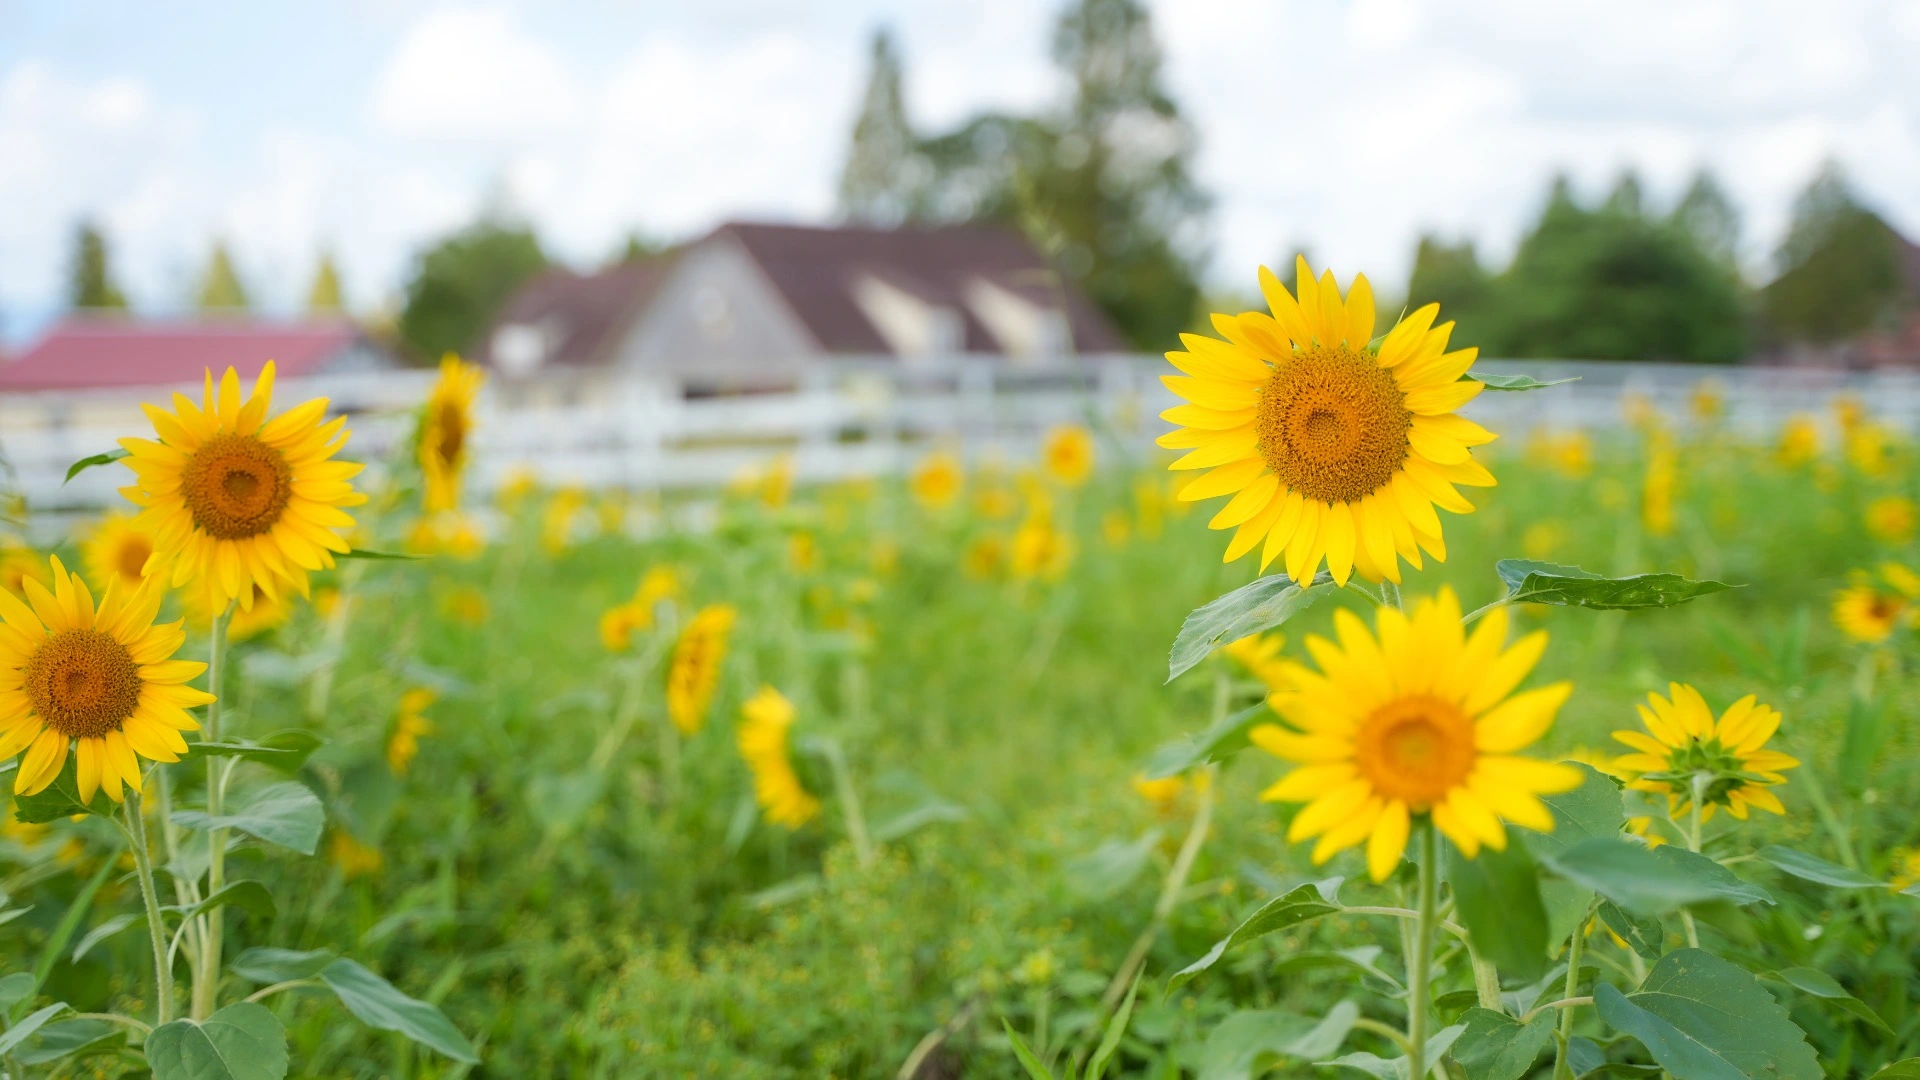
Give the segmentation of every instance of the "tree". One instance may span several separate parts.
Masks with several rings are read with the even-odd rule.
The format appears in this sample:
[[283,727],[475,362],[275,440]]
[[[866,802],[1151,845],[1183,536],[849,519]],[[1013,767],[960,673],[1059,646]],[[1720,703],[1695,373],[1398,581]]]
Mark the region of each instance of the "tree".
[[200,281],[197,294],[197,307],[204,312],[245,312],[249,306],[248,293],[238,275],[223,241],[216,240],[213,244],[208,263]]
[[69,269],[69,300],[72,307],[81,310],[125,310],[128,306],[127,299],[113,278],[108,242],[103,232],[92,221],[82,220],[75,229],[74,250]]
[[341,282],[331,252],[322,250],[309,289],[306,308],[310,315],[339,315],[345,310]]
[[1459,328],[1451,340],[1460,345],[1482,344],[1492,319],[1493,277],[1478,260],[1474,242],[1465,239],[1451,245],[1433,235],[1423,235],[1419,240],[1407,290],[1406,307],[1410,311],[1430,303],[1440,304],[1440,321],[1454,320]]
[[842,215],[855,223],[882,226],[897,226],[915,210],[918,190],[926,184],[930,170],[917,148],[916,139],[904,110],[902,64],[891,35],[884,27],[874,32],[870,50],[870,75],[839,183],[839,204]]
[[1630,168],[1622,171],[1608,195],[1604,207],[1608,212],[1627,217],[1640,217],[1645,215],[1643,186],[1636,172]]
[[1734,265],[1739,244],[1740,224],[1739,214],[1728,195],[1712,173],[1703,166],[1696,171],[1686,191],[1671,213],[1670,222],[1687,233],[1701,250],[1728,266]]
[[471,351],[500,306],[522,284],[548,264],[536,236],[527,226],[507,220],[503,214],[490,211],[468,226],[436,242],[418,255],[405,291],[406,299],[398,324],[401,339],[423,358],[434,359],[449,351]]
[[1900,264],[1901,239],[1891,226],[1859,202],[1838,163],[1826,161],[1794,202],[1789,231],[1775,254],[1781,273],[1761,291],[1762,318],[1773,336],[1821,344],[1848,339],[1894,321],[1901,309],[1913,304],[1914,284],[1907,281]]

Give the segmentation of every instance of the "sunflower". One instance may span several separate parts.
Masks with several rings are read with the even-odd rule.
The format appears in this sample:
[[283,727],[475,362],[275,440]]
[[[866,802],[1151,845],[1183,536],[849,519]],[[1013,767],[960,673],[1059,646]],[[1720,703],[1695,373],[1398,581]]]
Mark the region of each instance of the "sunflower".
[[1131,781],[1131,785],[1136,794],[1150,806],[1158,816],[1167,817],[1173,814],[1188,790],[1204,793],[1211,786],[1212,772],[1201,768],[1190,773],[1149,780],[1144,772],[1135,774]]
[[434,724],[423,712],[438,698],[436,692],[428,688],[413,688],[403,693],[397,709],[395,721],[387,743],[386,755],[390,770],[395,776],[404,777],[418,752],[420,738],[433,732]]
[[1011,576],[1017,580],[1039,579],[1047,581],[1058,581],[1071,565],[1075,552],[1075,544],[1072,536],[1055,528],[1046,514],[1029,517],[1014,533],[1007,553],[1007,566]]
[[[1914,608],[1914,601],[1920,598],[1920,576],[1899,563],[1888,562],[1879,567],[1879,582],[1864,571],[1853,572],[1851,584],[1836,593],[1831,608],[1833,623],[1851,639],[1864,643],[1885,642],[1900,627],[1914,625],[1920,612]],[[1892,587],[1882,589],[1881,583]]]
[[1672,532],[1674,520],[1674,494],[1676,483],[1676,457],[1670,440],[1663,430],[1654,427],[1649,434],[1647,463],[1642,502],[1643,522],[1646,531],[1652,536],[1666,536]]
[[1818,457],[1820,446],[1820,434],[1817,422],[1810,414],[1800,413],[1790,418],[1782,428],[1776,450],[1776,457],[1780,464],[1789,468],[1800,466]]
[[909,482],[910,494],[924,507],[931,510],[940,510],[952,505],[961,493],[965,480],[964,469],[959,458],[951,453],[942,451],[927,455],[913,472]]
[[819,814],[820,802],[805,790],[793,766],[788,749],[788,733],[795,715],[792,703],[771,686],[764,686],[741,706],[743,719],[737,733],[737,746],[753,777],[756,803],[761,807],[768,822],[797,830]]
[[98,522],[82,545],[87,575],[96,581],[118,581],[124,589],[137,588],[145,578],[144,569],[154,550],[150,537],[136,526],[132,515],[116,512],[108,514]]
[[[288,598],[269,595],[256,584],[250,606],[236,608],[231,615],[227,631],[228,642],[240,642],[270,631],[286,623],[292,615],[293,606]],[[188,625],[199,630],[207,630],[224,603],[206,589],[188,589],[181,593],[181,610]]]
[[135,589],[122,589],[112,580],[97,604],[82,579],[51,557],[53,591],[31,578],[24,585],[25,603],[9,591],[0,591],[0,759],[25,751],[14,784],[15,795],[33,795],[45,789],[62,772],[70,745],[77,747],[77,780],[81,800],[88,803],[102,787],[115,802],[123,801],[122,782],[137,792],[143,789],[138,757],[172,763],[189,749],[179,732],[200,727],[186,709],[214,701],[213,696],[185,684],[207,669],[204,663],[169,659],[186,639],[180,623],[153,625],[165,590],[152,578]]
[[1273,313],[1215,314],[1212,324],[1227,340],[1182,334],[1186,350],[1166,355],[1186,376],[1162,376],[1169,389],[1189,402],[1160,414],[1181,427],[1157,440],[1162,447],[1191,450],[1170,468],[1212,470],[1180,489],[1184,502],[1233,495],[1208,526],[1236,531],[1224,554],[1230,562],[1260,547],[1262,569],[1284,552],[1287,575],[1304,585],[1323,561],[1341,586],[1356,570],[1366,579],[1400,581],[1399,559],[1421,567],[1421,549],[1442,561],[1446,553],[1435,505],[1463,515],[1473,509],[1453,485],[1492,486],[1495,479],[1470,455],[1470,448],[1493,441],[1491,432],[1453,413],[1483,390],[1483,383],[1463,378],[1478,350],[1445,351],[1454,324],[1433,325],[1439,305],[1425,305],[1397,325],[1376,347],[1370,344],[1375,323],[1374,300],[1365,276],[1357,276],[1344,302],[1330,271],[1316,283],[1303,257],[1298,263],[1298,299],[1263,266],[1259,280]]
[[670,719],[684,735],[693,735],[703,725],[718,683],[720,668],[725,656],[729,635],[738,614],[731,605],[708,605],[697,612],[682,632],[674,648],[667,677],[666,698]]
[[1080,486],[1091,476],[1095,463],[1095,448],[1092,434],[1081,425],[1062,425],[1051,430],[1046,437],[1042,450],[1042,460],[1047,473],[1064,485],[1070,487]]
[[322,424],[328,400],[315,398],[268,420],[275,365],[268,361],[244,403],[236,370],[229,367],[216,387],[208,370],[202,407],[175,393],[172,414],[154,405],[142,405],[160,438],[158,442],[131,437],[119,440],[138,481],[120,492],[143,509],[135,522],[154,539],[155,552],[146,570],[176,588],[199,582],[220,602],[237,601],[243,608],[252,605],[256,585],[266,596],[277,596],[288,585],[306,596],[310,572],[334,566],[333,555],[351,550],[336,530],[351,529],[356,522],[340,509],[367,501],[348,482],[365,466],[329,459],[345,444],[344,417]]
[[1770,787],[1786,782],[1782,771],[1799,766],[1797,758],[1764,747],[1781,723],[1781,714],[1749,694],[1730,705],[1716,722],[1704,698],[1690,685],[1670,683],[1671,700],[1650,692],[1648,705],[1637,706],[1646,731],[1616,730],[1612,738],[1636,750],[1615,760],[1633,790],[1668,794],[1670,815],[1677,816],[1691,812],[1696,784],[1700,790],[1702,821],[1711,817],[1717,807],[1725,806],[1731,815],[1745,821],[1752,806],[1782,815],[1785,809]]
[[551,555],[560,555],[573,543],[576,518],[587,502],[585,492],[577,486],[565,486],[554,492],[542,512],[541,527],[541,542],[544,550]]
[[1891,544],[1903,544],[1912,539],[1920,519],[1920,510],[1912,499],[1895,495],[1875,499],[1866,507],[1864,519],[1867,529],[1876,538]]
[[1257,633],[1239,639],[1221,647],[1219,651],[1237,662],[1271,690],[1280,690],[1286,687],[1284,666],[1286,662],[1281,653],[1285,640],[1283,635],[1269,635]]
[[1443,588],[1436,599],[1423,600],[1410,615],[1388,606],[1378,610],[1378,639],[1349,611],[1334,615],[1340,644],[1310,635],[1306,642],[1321,671],[1290,662],[1284,665],[1290,688],[1270,695],[1270,705],[1291,725],[1261,724],[1249,732],[1253,744],[1299,766],[1261,794],[1264,800],[1307,804],[1292,820],[1288,841],[1320,837],[1311,857],[1319,865],[1343,849],[1366,842],[1368,868],[1375,882],[1390,876],[1402,857],[1414,818],[1425,816],[1470,859],[1484,846],[1503,851],[1507,838],[1502,819],[1538,831],[1551,831],[1555,819],[1536,796],[1571,790],[1582,782],[1577,768],[1515,755],[1543,735],[1572,690],[1566,681],[1512,694],[1545,650],[1547,634],[1540,630],[1503,649],[1509,621],[1505,609],[1490,611],[1470,637],[1464,633],[1457,597]]
[[0,588],[18,595],[24,595],[24,582],[32,579],[44,586],[49,585],[42,556],[31,548],[11,541],[7,538],[0,538]]
[[438,378],[427,399],[419,424],[417,454],[424,482],[424,506],[428,512],[454,511],[459,507],[463,474],[470,458],[470,439],[474,426],[474,401],[485,378],[485,371],[451,353],[442,358]]
[[362,843],[345,830],[336,827],[331,834],[328,847],[329,858],[340,870],[345,879],[350,880],[378,872],[383,867],[383,858],[379,849]]

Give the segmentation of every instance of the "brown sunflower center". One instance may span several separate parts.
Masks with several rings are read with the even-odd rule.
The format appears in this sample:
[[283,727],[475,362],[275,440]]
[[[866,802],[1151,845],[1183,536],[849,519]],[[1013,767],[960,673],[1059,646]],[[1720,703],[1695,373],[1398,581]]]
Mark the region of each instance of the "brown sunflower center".
[[181,474],[181,493],[196,525],[218,539],[233,540],[264,534],[278,522],[292,495],[292,469],[281,453],[254,436],[222,432],[203,444],[188,460]]
[[1903,606],[1902,601],[1892,597],[1877,594],[1870,602],[1869,609],[1872,618],[1877,621],[1884,621],[1892,619],[1899,614]]
[[1327,503],[1357,501],[1385,486],[1408,458],[1412,415],[1391,372],[1369,354],[1342,346],[1316,345],[1282,360],[1262,390],[1256,413],[1257,444],[1262,458],[1283,483],[1310,499]]
[[1357,731],[1355,762],[1361,773],[1384,798],[1404,800],[1415,811],[1428,810],[1466,780],[1476,760],[1473,722],[1455,706],[1431,697],[1409,697],[1390,702],[1374,711]]
[[25,689],[35,711],[51,728],[70,738],[98,737],[121,726],[138,705],[142,685],[137,666],[125,646],[104,632],[91,629],[68,629],[52,635],[31,655],[25,669]]
[[440,460],[448,466],[456,464],[463,449],[467,426],[464,412],[457,403],[448,402],[439,406],[437,424],[438,436],[434,448]]
[[143,536],[129,535],[121,543],[117,552],[117,567],[120,575],[130,580],[137,581],[142,578],[145,566],[153,550],[150,541]]

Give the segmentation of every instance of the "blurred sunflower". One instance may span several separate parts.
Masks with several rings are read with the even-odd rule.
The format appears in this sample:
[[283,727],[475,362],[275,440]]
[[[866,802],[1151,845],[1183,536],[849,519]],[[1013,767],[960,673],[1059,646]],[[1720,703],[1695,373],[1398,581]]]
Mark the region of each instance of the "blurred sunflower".
[[1782,428],[1776,450],[1776,458],[1781,465],[1790,468],[1801,466],[1817,458],[1820,446],[1820,436],[1817,422],[1811,415],[1802,413],[1790,418]]
[[118,581],[122,588],[137,588],[145,578],[144,569],[154,550],[151,539],[135,525],[133,515],[111,512],[102,518],[84,540],[82,546],[87,575],[97,582]]
[[190,749],[179,732],[200,727],[186,709],[213,701],[213,696],[185,684],[207,669],[204,663],[169,659],[185,641],[181,623],[153,625],[165,590],[152,578],[136,589],[122,589],[111,579],[97,606],[82,578],[51,557],[53,591],[29,578],[24,585],[25,601],[0,590],[0,759],[25,751],[14,782],[15,795],[33,795],[43,790],[62,772],[70,745],[76,749],[78,791],[84,803],[103,788],[116,803],[124,800],[121,784],[142,791],[140,757],[171,763]]
[[1284,665],[1286,661],[1281,651],[1285,643],[1285,636],[1278,634],[1271,635],[1257,633],[1239,639],[1220,647],[1220,652],[1236,661],[1271,690],[1278,691],[1286,686]]
[[1091,476],[1095,463],[1095,448],[1092,433],[1081,425],[1063,425],[1054,428],[1047,435],[1043,444],[1042,461],[1046,472],[1066,487],[1079,487]]
[[1208,524],[1213,529],[1236,529],[1224,556],[1230,562],[1260,547],[1262,569],[1284,552],[1287,575],[1304,585],[1324,560],[1335,581],[1343,586],[1356,570],[1366,579],[1400,581],[1399,559],[1419,568],[1422,548],[1439,561],[1446,556],[1435,504],[1458,514],[1473,511],[1453,485],[1492,486],[1496,481],[1469,453],[1495,436],[1453,412],[1483,390],[1483,384],[1464,377],[1478,350],[1445,351],[1453,323],[1433,327],[1439,305],[1427,304],[1401,322],[1374,348],[1374,297],[1364,276],[1357,276],[1344,302],[1330,270],[1316,283],[1303,257],[1298,262],[1298,299],[1263,267],[1259,280],[1273,313],[1215,314],[1212,324],[1227,340],[1182,334],[1186,350],[1166,355],[1185,376],[1162,376],[1169,389],[1189,402],[1164,412],[1161,418],[1184,426],[1158,439],[1162,447],[1191,450],[1171,468],[1212,470],[1181,489],[1180,500],[1234,496]]
[[1890,495],[1875,499],[1866,507],[1864,519],[1867,529],[1875,538],[1890,544],[1904,544],[1913,538],[1920,513],[1913,500],[1903,496]]
[[31,579],[46,587],[50,582],[47,577],[43,557],[32,548],[12,542],[9,538],[0,538],[0,588],[18,595],[24,595],[24,582]]
[[1046,581],[1055,581],[1062,577],[1071,565],[1075,552],[1074,537],[1055,528],[1047,515],[1037,515],[1028,518],[1014,533],[1007,554],[1007,568],[1015,580],[1039,579]]
[[1391,606],[1377,609],[1378,638],[1349,610],[1335,612],[1339,645],[1316,636],[1306,638],[1320,672],[1289,662],[1285,666],[1289,689],[1272,694],[1268,700],[1289,726],[1262,723],[1249,733],[1253,744],[1299,766],[1260,795],[1263,800],[1305,803],[1289,827],[1288,841],[1319,837],[1311,857],[1317,866],[1347,847],[1365,843],[1369,873],[1375,881],[1385,880],[1400,862],[1414,817],[1425,816],[1470,859],[1484,846],[1503,851],[1507,838],[1502,819],[1538,831],[1552,831],[1555,819],[1537,796],[1571,790],[1582,782],[1577,768],[1515,755],[1543,735],[1572,690],[1567,681],[1516,694],[1512,692],[1543,654],[1548,635],[1540,630],[1503,649],[1509,622],[1505,608],[1489,612],[1469,639],[1463,630],[1457,597],[1443,588],[1437,598],[1420,601],[1410,616]]
[[543,549],[550,555],[557,555],[563,552],[572,544],[577,515],[586,504],[586,495],[580,487],[570,485],[555,491],[543,510],[541,522],[541,541]]
[[1696,786],[1700,789],[1702,820],[1710,819],[1716,808],[1724,805],[1735,818],[1746,820],[1750,806],[1784,815],[1784,807],[1769,787],[1785,783],[1783,772],[1801,763],[1789,755],[1764,748],[1781,723],[1781,714],[1749,694],[1729,706],[1717,722],[1701,694],[1688,684],[1670,683],[1671,700],[1650,692],[1648,704],[1636,707],[1646,731],[1616,730],[1612,737],[1637,752],[1615,759],[1631,790],[1668,794],[1670,815],[1690,814]]
[[378,872],[383,867],[383,859],[379,850],[360,842],[344,829],[335,826],[331,833],[328,846],[329,858],[348,880]]
[[1896,891],[1903,890],[1920,883],[1920,847],[1905,847],[1896,849],[1890,853],[1891,873],[1891,887]]
[[720,669],[725,657],[729,635],[738,614],[731,605],[708,605],[697,612],[684,629],[675,645],[667,677],[666,698],[670,719],[683,734],[691,736],[703,726],[718,682]]
[[988,534],[977,538],[968,545],[962,557],[962,569],[967,576],[976,580],[989,580],[997,576],[1006,560],[1006,546],[1004,541],[996,535]]
[[[294,607],[287,597],[269,595],[255,584],[249,606],[234,608],[229,621],[227,634],[228,642],[240,642],[279,627],[290,619]],[[202,632],[210,628],[214,617],[225,605],[225,601],[219,599],[203,588],[189,588],[181,592],[181,610],[187,624]]]
[[1674,522],[1674,495],[1677,477],[1676,456],[1669,438],[1662,429],[1655,428],[1650,430],[1648,441],[1647,462],[1642,501],[1643,523],[1648,534],[1658,537],[1670,535]]
[[951,452],[939,451],[927,455],[914,470],[909,482],[910,493],[919,504],[930,510],[940,510],[952,505],[960,495],[965,483],[964,469],[959,458]]
[[349,482],[364,465],[330,460],[346,443],[345,417],[322,423],[328,400],[315,398],[268,420],[276,366],[269,361],[243,403],[237,371],[229,367],[216,388],[208,370],[201,408],[176,392],[171,413],[151,404],[143,406],[160,439],[121,438],[137,481],[120,492],[143,509],[135,520],[152,538],[156,550],[146,570],[176,588],[199,583],[221,601],[250,606],[256,590],[273,597],[289,585],[306,596],[309,573],[334,566],[333,556],[351,550],[337,530],[353,529],[355,521],[340,509],[367,501]]
[[428,688],[411,688],[403,694],[398,705],[395,720],[386,745],[386,757],[391,771],[395,776],[404,777],[418,753],[420,737],[433,733],[434,724],[423,712],[437,700],[436,692]]
[[1879,567],[1878,579],[1864,571],[1854,571],[1849,585],[1836,593],[1831,608],[1833,622],[1846,635],[1856,641],[1870,643],[1885,642],[1899,627],[1910,627],[1920,620],[1920,610],[1915,610],[1914,601],[1920,598],[1920,576],[1901,564],[1888,562]]
[[796,712],[790,701],[770,686],[764,686],[742,705],[743,720],[737,732],[737,746],[752,775],[756,802],[762,809],[767,822],[798,830],[820,812],[820,802],[805,790],[790,758],[787,737]]
[[417,457],[424,483],[424,508],[430,513],[456,510],[459,506],[464,473],[470,458],[470,439],[474,426],[474,402],[486,376],[481,367],[463,362],[456,354],[448,353],[441,361],[439,374],[423,408],[418,431]]

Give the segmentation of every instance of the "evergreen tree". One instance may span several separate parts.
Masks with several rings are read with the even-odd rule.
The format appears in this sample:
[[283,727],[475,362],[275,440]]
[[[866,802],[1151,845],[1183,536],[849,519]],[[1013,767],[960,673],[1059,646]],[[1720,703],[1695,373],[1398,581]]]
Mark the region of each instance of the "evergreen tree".
[[1621,172],[1603,207],[1609,212],[1626,217],[1641,217],[1645,215],[1643,186],[1636,172],[1629,168]]
[[904,110],[902,63],[889,31],[883,28],[875,31],[870,50],[870,75],[839,183],[839,210],[851,222],[881,226],[896,226],[912,214],[920,188],[926,183],[929,167],[917,150],[915,137]]
[[341,314],[344,310],[343,292],[337,268],[330,252],[322,250],[309,289],[306,308],[309,314],[325,316]]
[[223,241],[216,240],[213,244],[207,267],[202,276],[197,294],[197,307],[204,312],[243,312],[249,308],[248,293],[239,277]]
[[473,223],[439,241],[418,255],[405,291],[405,304],[397,324],[401,338],[419,357],[433,361],[446,352],[471,351],[502,304],[524,282],[547,265],[547,259],[531,229],[507,219],[501,211],[490,211]]
[[73,254],[69,270],[69,302],[73,308],[81,310],[125,310],[128,306],[127,299],[115,281],[112,273],[108,243],[104,234],[92,221],[82,221],[76,228]]
[[1900,261],[1901,240],[1891,226],[1859,202],[1839,165],[1828,160],[1794,202],[1789,229],[1775,256],[1782,273],[1761,291],[1762,317],[1771,335],[1789,340],[1823,343],[1844,340],[1893,323],[1903,309],[1912,306],[1914,285],[1906,280]]
[[1452,338],[1455,347],[1482,344],[1492,317],[1493,278],[1478,260],[1474,243],[1469,239],[1450,245],[1434,235],[1423,235],[1418,243],[1407,290],[1406,309],[1411,311],[1430,303],[1439,303],[1441,311],[1440,319],[1455,321],[1458,328]]
[[1726,192],[1711,172],[1702,166],[1694,175],[1685,193],[1670,215],[1670,223],[1686,232],[1703,251],[1729,266],[1734,264],[1738,249],[1740,229],[1739,215]]

